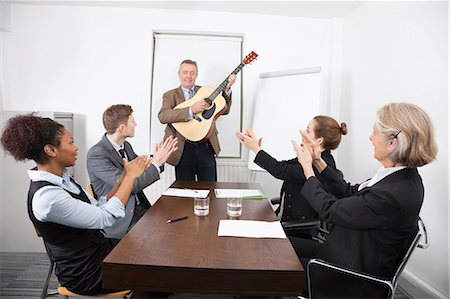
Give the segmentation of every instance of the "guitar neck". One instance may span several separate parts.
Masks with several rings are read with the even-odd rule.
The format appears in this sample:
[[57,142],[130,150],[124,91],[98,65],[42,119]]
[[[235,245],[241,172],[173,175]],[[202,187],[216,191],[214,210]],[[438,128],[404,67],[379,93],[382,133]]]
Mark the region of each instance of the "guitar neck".
[[[221,93],[223,92],[227,85],[229,81],[228,80],[228,76],[214,91],[208,98],[209,99],[212,101],[214,99]],[[235,75],[239,73],[244,66],[245,65],[243,62],[237,66],[235,70],[232,71],[230,75],[233,74]]]

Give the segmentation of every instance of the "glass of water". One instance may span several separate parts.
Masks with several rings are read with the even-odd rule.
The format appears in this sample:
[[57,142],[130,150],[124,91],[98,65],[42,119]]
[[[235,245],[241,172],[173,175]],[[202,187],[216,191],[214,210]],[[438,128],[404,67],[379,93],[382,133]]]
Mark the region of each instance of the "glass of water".
[[196,197],[194,199],[194,214],[197,216],[207,216],[209,213],[209,203],[210,199],[208,196],[204,198]]
[[238,217],[242,215],[242,198],[238,197],[229,197],[231,198],[227,198],[227,215],[231,217]]

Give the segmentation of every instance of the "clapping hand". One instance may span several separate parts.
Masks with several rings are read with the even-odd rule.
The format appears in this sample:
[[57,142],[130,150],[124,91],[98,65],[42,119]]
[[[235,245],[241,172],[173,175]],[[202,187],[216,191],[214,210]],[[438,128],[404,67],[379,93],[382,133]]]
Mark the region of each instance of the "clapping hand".
[[297,156],[297,158],[299,162],[302,166],[304,168],[312,167],[312,161],[313,159],[310,151],[310,147],[308,145],[302,144],[298,144],[294,141],[292,139],[292,142],[293,148]]
[[124,169],[121,175],[111,190],[107,195],[106,198],[109,199],[113,196],[116,196],[125,206],[128,201],[129,197],[134,181],[148,168],[151,163],[151,158],[147,155],[141,155],[130,161],[123,159],[124,163]]
[[174,138],[171,134],[169,137],[162,141],[158,144],[155,147],[154,156],[153,154],[152,163],[153,163],[158,167],[165,163],[172,153],[178,149],[176,146],[178,142],[178,138]]
[[306,131],[302,130],[299,131],[302,137],[302,144],[308,145],[308,148],[311,154],[313,161],[316,161],[321,159],[321,154],[322,150],[320,145],[318,142],[318,140],[314,140],[308,135]]
[[241,144],[242,144],[247,148],[252,151],[256,154],[257,153],[261,150],[262,140],[262,138],[257,138],[255,134],[251,128],[250,128],[246,130],[245,134],[240,132],[236,132],[236,135]]
[[141,175],[149,166],[151,162],[150,156],[146,155],[141,155],[129,162],[124,159],[124,166],[125,176],[128,176],[134,179],[135,179]]
[[307,179],[311,176],[314,176],[313,168],[312,167],[312,163],[313,159],[311,154],[312,148],[307,144],[298,144],[294,141],[292,139],[292,142],[293,148],[297,156],[297,158],[303,169],[304,174]]

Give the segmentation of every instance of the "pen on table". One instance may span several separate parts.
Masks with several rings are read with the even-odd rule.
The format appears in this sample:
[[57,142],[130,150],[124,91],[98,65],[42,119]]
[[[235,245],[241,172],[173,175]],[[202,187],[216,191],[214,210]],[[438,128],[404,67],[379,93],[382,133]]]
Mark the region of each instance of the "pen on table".
[[179,217],[174,219],[170,219],[165,222],[167,223],[172,223],[174,222],[183,220],[188,219],[188,216],[181,216],[183,217]]
[[197,190],[186,188],[184,188],[185,190],[192,191],[198,194],[199,192]]

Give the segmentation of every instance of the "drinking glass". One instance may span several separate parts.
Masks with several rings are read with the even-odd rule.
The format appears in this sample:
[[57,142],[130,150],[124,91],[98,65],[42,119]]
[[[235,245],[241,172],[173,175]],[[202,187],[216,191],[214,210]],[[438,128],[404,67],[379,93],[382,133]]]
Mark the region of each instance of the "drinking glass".
[[242,198],[238,197],[231,197],[227,198],[227,215],[231,217],[238,217],[242,215]]
[[209,213],[209,202],[210,198],[208,196],[204,198],[196,197],[194,199],[194,214],[197,216],[207,216]]

